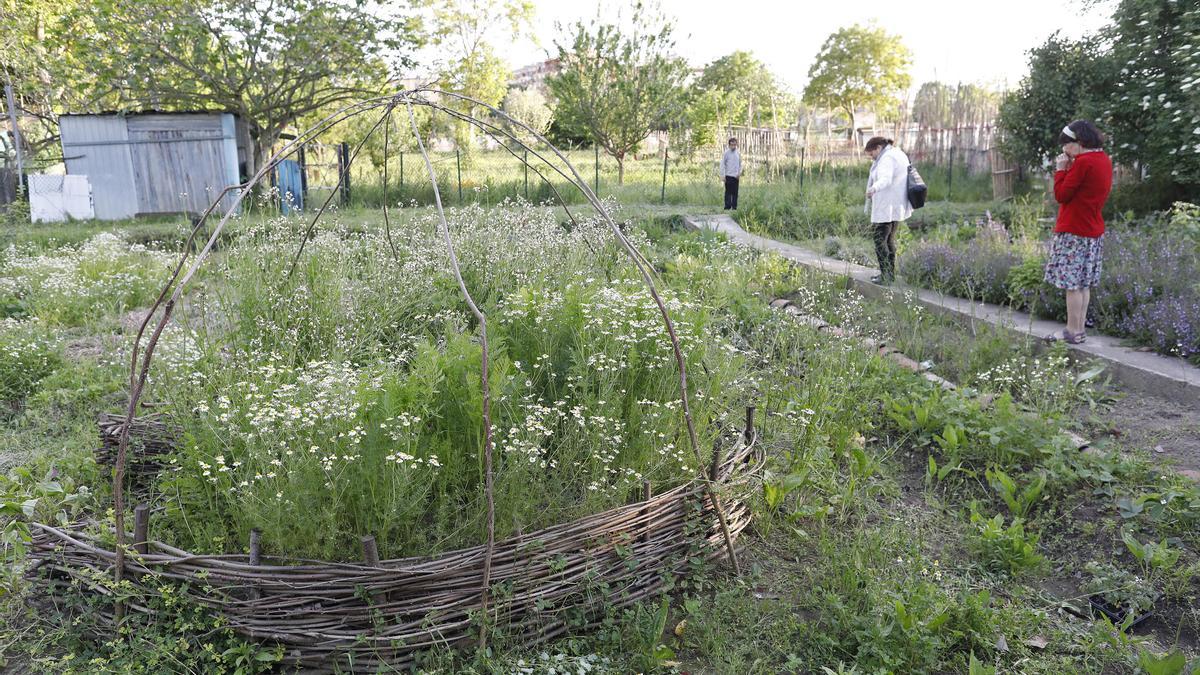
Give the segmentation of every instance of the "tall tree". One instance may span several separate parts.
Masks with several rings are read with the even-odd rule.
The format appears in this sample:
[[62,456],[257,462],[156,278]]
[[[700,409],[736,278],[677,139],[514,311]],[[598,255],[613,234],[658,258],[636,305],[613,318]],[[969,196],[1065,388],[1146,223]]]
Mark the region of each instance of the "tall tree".
[[717,59],[705,66],[693,88],[698,99],[713,91],[720,91],[730,103],[731,109],[724,112],[729,120],[742,122],[747,126],[757,126],[765,120],[772,125],[778,125],[780,116],[793,107],[790,98],[768,67],[749,52],[740,50]]
[[21,129],[23,141],[33,156],[53,154],[58,138],[57,113],[63,110],[89,109],[111,103],[112,88],[106,86],[96,87],[76,57],[74,35],[86,30],[90,22],[78,15],[78,0],[0,0],[0,25],[6,27],[0,33],[0,84],[12,83],[21,115]]
[[[445,90],[469,96],[491,106],[499,106],[505,94],[511,77],[510,68],[498,55],[492,41],[514,42],[528,34],[534,9],[530,0],[427,0],[432,10],[432,44],[441,56],[435,64],[439,86]],[[451,127],[460,148],[469,154],[473,147],[474,127],[464,122],[455,122]],[[479,115],[476,105],[454,100],[445,103],[468,115]]]
[[[503,101],[503,110],[538,133],[543,136],[548,131],[553,120],[554,112],[544,94],[538,88],[528,88],[524,89],[514,88],[508,92]],[[527,142],[531,141],[528,135],[519,133],[517,128],[512,131]]]
[[302,116],[348,99],[377,94],[388,78],[387,54],[396,65],[410,63],[406,52],[419,42],[414,19],[398,15],[384,3],[326,0],[103,0],[81,6],[87,29],[74,53],[99,86],[111,82],[121,107],[163,109],[217,109],[236,112],[251,125],[254,141],[253,170],[257,168],[285,129]]
[[853,139],[856,128],[857,112],[860,108],[871,108],[881,112],[896,109],[901,101],[901,94],[910,86],[911,80],[908,70],[911,63],[911,53],[898,37],[889,34],[879,27],[854,25],[837,31],[829,36],[821,48],[809,73],[810,81],[804,92],[804,102],[844,112],[850,121],[848,137]]
[[[1104,88],[1104,97],[1094,96],[1092,108],[1115,141],[1111,149],[1116,159],[1142,164],[1156,181],[1173,185],[1166,199],[1200,199],[1200,7],[1194,2],[1177,3],[1171,0],[1122,0],[1115,9],[1111,24],[1101,35],[1113,47],[1107,61],[1108,71],[1099,78],[1111,85]],[[1087,87],[1096,93],[1096,83],[1089,82]]]
[[952,86],[938,81],[922,83],[914,97],[911,112],[912,120],[923,127],[936,127],[940,128],[949,126],[951,117],[955,91]]
[[651,131],[666,120],[680,115],[684,98],[682,83],[688,72],[686,61],[674,55],[674,22],[636,2],[626,27],[596,20],[589,25],[578,22],[566,31],[564,43],[556,42],[561,71],[548,80],[550,91],[557,101],[556,114],[566,126],[583,132],[618,162],[618,184],[623,183],[625,159]]
[[1000,106],[999,124],[1003,132],[999,145],[1008,156],[1027,166],[1041,166],[1058,151],[1057,138],[1064,125],[1079,116],[1089,105],[1086,100],[1093,88],[1098,86],[1104,70],[1103,56],[1093,40],[1069,41],[1054,34],[1042,45],[1030,51],[1029,61],[1030,71],[1016,90],[1010,92]]
[[1116,161],[1144,170],[1150,179],[1149,189],[1139,189],[1139,207],[1148,209],[1168,207],[1173,200],[1200,200],[1200,10],[1193,4],[1167,0],[1121,0],[1114,9],[1111,23],[1097,35],[1073,42],[1055,35],[1029,53],[1029,74],[1001,105],[1002,148],[1017,160],[1037,167],[1058,151],[1057,137],[1064,124],[1076,118],[1094,119],[1111,140],[1106,146]]

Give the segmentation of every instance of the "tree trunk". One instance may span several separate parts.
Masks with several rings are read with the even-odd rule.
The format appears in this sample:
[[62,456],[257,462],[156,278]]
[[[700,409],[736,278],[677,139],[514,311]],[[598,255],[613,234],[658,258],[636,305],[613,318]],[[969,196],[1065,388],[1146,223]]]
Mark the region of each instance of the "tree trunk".
[[623,185],[624,163],[625,153],[621,153],[614,156],[618,164],[618,186]]
[[854,142],[856,137],[857,125],[856,112],[855,108],[852,104],[846,108],[849,118],[848,140],[852,145]]

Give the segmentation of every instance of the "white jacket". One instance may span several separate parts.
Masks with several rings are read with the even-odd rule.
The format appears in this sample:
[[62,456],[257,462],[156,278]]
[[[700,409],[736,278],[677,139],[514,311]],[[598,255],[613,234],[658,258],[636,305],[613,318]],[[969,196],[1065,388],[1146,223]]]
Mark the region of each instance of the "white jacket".
[[867,209],[872,223],[883,223],[906,220],[913,213],[907,194],[907,171],[910,162],[906,154],[894,146],[887,146],[872,165],[868,181],[868,190],[873,191],[873,195],[868,201]]

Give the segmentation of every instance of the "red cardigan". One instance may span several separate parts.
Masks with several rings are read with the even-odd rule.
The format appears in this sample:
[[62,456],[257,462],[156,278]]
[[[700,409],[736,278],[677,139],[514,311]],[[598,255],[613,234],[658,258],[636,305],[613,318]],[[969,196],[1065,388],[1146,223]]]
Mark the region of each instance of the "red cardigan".
[[1057,171],[1054,176],[1054,197],[1060,205],[1054,231],[1070,233],[1085,237],[1094,238],[1104,235],[1105,227],[1101,212],[1111,190],[1113,179],[1112,161],[1102,150],[1078,155],[1068,169]]

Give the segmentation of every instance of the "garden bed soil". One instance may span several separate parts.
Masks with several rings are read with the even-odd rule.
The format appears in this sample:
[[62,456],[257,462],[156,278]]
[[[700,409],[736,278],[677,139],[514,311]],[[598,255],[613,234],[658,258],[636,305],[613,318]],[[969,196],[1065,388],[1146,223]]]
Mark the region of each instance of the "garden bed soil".
[[1137,392],[1124,392],[1116,403],[1101,416],[1094,416],[1086,408],[1079,413],[1079,418],[1088,420],[1087,435],[1096,441],[1118,442],[1122,448],[1148,451],[1155,463],[1168,459],[1176,469],[1200,483],[1200,412],[1182,404],[1159,397]]

